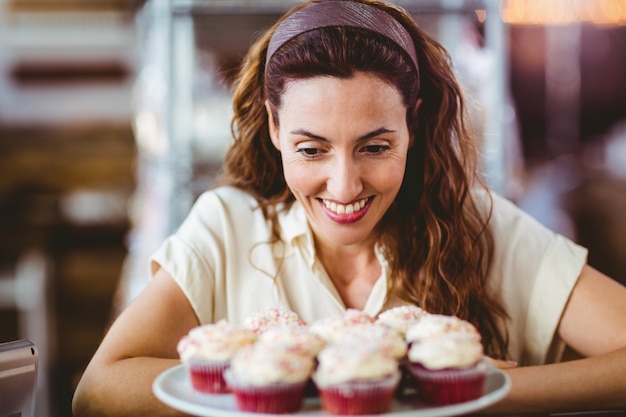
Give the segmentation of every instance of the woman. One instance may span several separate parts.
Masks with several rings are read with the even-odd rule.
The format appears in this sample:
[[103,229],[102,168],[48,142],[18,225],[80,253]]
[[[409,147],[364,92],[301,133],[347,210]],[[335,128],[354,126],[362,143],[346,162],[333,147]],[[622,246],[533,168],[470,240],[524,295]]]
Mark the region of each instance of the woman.
[[[625,407],[626,335],[626,289],[585,264],[586,250],[542,227],[505,200],[488,192],[477,173],[477,151],[463,119],[463,99],[444,49],[418,28],[406,12],[385,2],[371,0],[305,2],[287,14],[252,46],[243,64],[234,97],[233,144],[227,156],[221,186],[202,195],[176,234],[167,239],[152,259],[153,278],[147,288],[116,320],[87,368],[74,397],[74,415],[176,415],[152,396],[151,383],[160,372],[179,363],[175,344],[191,327],[225,318],[237,325],[255,310],[278,306],[292,309],[308,322],[340,313],[350,306],[374,315],[395,304],[415,304],[430,312],[457,315],[474,323],[482,334],[485,352],[509,372],[513,382],[511,393],[490,412],[524,412]],[[566,344],[589,359],[556,364]]]

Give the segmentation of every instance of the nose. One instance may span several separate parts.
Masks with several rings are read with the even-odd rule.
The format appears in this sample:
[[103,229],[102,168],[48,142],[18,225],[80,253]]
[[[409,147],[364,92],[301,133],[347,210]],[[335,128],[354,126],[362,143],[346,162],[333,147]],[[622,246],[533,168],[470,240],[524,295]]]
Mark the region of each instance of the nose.
[[353,201],[359,197],[363,190],[363,185],[362,170],[360,164],[350,155],[336,155],[332,159],[327,176],[327,189],[333,198],[342,203],[348,203]]

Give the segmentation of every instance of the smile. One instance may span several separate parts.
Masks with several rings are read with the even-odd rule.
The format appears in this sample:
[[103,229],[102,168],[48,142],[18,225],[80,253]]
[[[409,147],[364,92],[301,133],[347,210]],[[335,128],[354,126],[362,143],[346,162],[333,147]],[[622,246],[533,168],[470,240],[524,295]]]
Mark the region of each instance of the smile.
[[324,199],[322,201],[325,207],[332,212],[338,214],[352,214],[358,212],[364,208],[368,202],[368,198],[365,198],[352,204],[348,204],[346,205],[342,204],[338,204]]

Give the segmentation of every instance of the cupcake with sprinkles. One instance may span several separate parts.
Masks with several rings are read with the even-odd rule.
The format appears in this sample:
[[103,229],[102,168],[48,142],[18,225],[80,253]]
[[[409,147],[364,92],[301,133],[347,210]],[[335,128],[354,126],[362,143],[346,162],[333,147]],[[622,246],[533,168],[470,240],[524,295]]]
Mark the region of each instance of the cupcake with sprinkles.
[[323,410],[329,414],[339,415],[382,414],[390,411],[395,391],[400,379],[400,374],[396,360],[385,350],[374,344],[364,343],[353,343],[355,339],[344,339],[340,342],[336,342],[326,345],[318,355],[318,366],[313,375],[313,380],[318,390]]
[[401,306],[394,307],[380,313],[377,317],[377,322],[388,326],[400,333],[404,337],[408,328],[419,321],[420,319],[428,314],[427,312],[419,307],[412,305],[403,305]]
[[261,334],[268,329],[276,327],[289,327],[306,326],[306,323],[299,317],[297,313],[287,309],[276,308],[272,307],[267,309],[257,311],[247,317],[243,323],[243,327],[257,334]]
[[246,412],[276,414],[294,413],[302,407],[304,392],[314,367],[314,357],[307,353],[288,344],[276,344],[266,340],[243,348],[232,359],[230,368],[225,372],[225,378],[234,395],[238,410]]
[[487,372],[487,365],[484,358],[482,345],[479,337],[474,332],[460,331],[451,331],[428,337],[422,338],[412,343],[408,353],[409,368],[416,382],[417,393],[421,401],[434,405],[447,405],[460,403],[478,398],[483,395]]
[[229,367],[231,359],[239,349],[255,342],[257,336],[251,331],[243,329],[236,329],[224,319],[216,323],[203,325],[193,328],[178,341],[177,348],[180,358],[188,373],[193,388],[197,391],[205,393],[225,393],[230,391],[223,377],[223,372]]
[[315,357],[324,346],[325,342],[320,336],[310,331],[307,326],[290,326],[286,327],[275,327],[269,328],[259,335],[258,339],[258,343],[276,346],[284,349],[293,350],[310,356]]
[[451,316],[438,314],[429,314],[422,317],[415,323],[408,327],[405,337],[406,341],[410,344],[424,340],[434,338],[441,335],[452,333],[464,333],[480,341],[481,337],[477,329],[469,322],[455,316]]
[[345,333],[349,331],[353,326],[363,324],[372,324],[376,322],[376,319],[370,315],[358,309],[347,309],[343,314],[318,320],[310,324],[309,327],[312,332],[318,335],[328,343],[332,342],[339,338]]
[[346,327],[342,333],[335,338],[333,342],[337,344],[354,345],[362,344],[371,346],[372,348],[379,349],[389,356],[397,360],[402,359],[407,352],[407,345],[403,337],[395,330],[387,326],[375,322],[373,323],[361,323]]

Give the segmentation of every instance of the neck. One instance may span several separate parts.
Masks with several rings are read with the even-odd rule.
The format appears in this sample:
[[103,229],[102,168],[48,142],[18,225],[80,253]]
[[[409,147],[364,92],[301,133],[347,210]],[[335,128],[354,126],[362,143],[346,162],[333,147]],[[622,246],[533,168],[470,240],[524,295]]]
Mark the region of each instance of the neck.
[[365,243],[347,246],[316,243],[316,251],[317,257],[324,267],[328,275],[341,296],[346,308],[354,308],[363,309],[374,285],[382,273],[382,268],[376,256],[374,243]]

